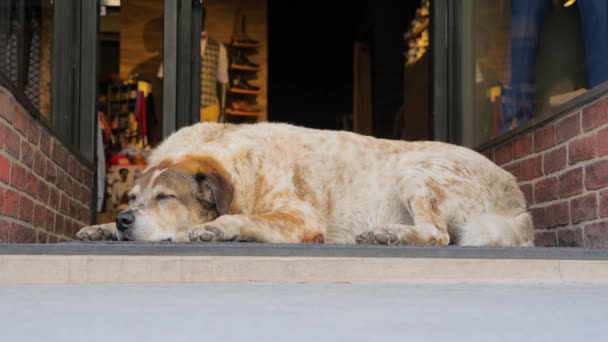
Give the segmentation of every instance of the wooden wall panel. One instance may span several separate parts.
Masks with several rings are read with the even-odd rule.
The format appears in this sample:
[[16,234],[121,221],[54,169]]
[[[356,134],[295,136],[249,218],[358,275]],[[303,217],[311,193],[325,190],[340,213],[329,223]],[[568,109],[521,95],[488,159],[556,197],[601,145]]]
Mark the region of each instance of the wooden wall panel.
[[151,81],[155,78],[162,59],[163,41],[163,0],[123,0],[121,8],[120,19],[120,79],[126,79],[131,73],[139,73],[142,77],[147,78]]

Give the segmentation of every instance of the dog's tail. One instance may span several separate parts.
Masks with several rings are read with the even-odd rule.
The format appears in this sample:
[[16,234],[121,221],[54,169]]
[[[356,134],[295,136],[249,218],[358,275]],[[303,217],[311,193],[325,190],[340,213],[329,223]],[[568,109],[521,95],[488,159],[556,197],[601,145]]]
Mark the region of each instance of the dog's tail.
[[465,246],[515,246],[530,247],[534,246],[534,228],[531,216],[527,211],[514,216],[510,216],[487,213],[472,217],[464,226],[460,227],[457,242],[458,245]]

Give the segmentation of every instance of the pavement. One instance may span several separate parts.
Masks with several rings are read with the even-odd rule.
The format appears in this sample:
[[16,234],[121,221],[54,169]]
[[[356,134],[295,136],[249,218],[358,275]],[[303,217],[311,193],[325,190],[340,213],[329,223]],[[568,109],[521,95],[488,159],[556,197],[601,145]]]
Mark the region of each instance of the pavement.
[[232,284],[158,285],[64,285],[0,286],[0,341],[105,341],[418,341],[574,341],[605,340],[608,311],[608,287],[585,285],[427,284],[307,284],[238,283]]

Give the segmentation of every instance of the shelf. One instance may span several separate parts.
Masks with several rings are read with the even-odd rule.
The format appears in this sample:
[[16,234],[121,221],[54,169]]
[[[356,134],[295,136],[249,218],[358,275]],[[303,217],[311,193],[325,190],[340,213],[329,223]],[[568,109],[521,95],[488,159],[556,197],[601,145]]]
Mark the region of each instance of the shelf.
[[231,46],[237,48],[258,48],[262,47],[262,44],[260,43],[255,44],[247,43],[242,43],[234,42],[236,43],[232,43]]
[[245,66],[233,64],[232,65],[231,63],[230,68],[234,70],[250,71],[254,71],[256,72],[261,71],[261,68],[257,68]]
[[257,117],[261,115],[263,113],[259,112],[255,112],[239,111],[230,109],[226,109],[226,114],[236,116],[252,116]]
[[231,88],[230,91],[232,93],[242,94],[246,94],[257,95],[261,93],[261,90],[248,90],[236,88]]

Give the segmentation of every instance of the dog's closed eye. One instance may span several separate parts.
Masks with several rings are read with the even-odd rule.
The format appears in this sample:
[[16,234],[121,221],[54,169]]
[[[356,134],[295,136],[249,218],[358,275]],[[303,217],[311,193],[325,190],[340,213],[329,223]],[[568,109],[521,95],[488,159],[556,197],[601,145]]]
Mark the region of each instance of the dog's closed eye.
[[156,195],[156,199],[159,200],[164,200],[174,198],[177,196],[170,194],[160,193]]

